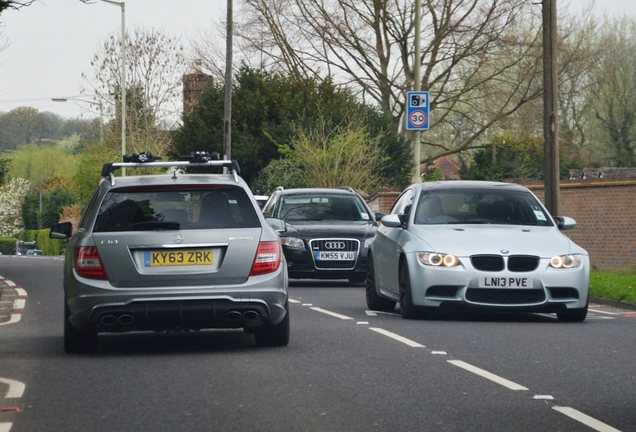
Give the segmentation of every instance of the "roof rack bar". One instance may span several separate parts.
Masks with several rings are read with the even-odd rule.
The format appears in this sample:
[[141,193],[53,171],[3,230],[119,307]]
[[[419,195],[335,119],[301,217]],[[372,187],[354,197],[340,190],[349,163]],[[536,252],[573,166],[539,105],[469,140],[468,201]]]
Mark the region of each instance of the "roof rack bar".
[[141,163],[135,162],[125,162],[107,163],[103,165],[102,172],[102,177],[107,177],[116,170],[122,167],[135,168],[158,167],[185,167],[189,166],[228,167],[234,172],[235,179],[240,171],[240,170],[237,160],[218,160],[196,161],[181,161],[163,162],[145,162]]

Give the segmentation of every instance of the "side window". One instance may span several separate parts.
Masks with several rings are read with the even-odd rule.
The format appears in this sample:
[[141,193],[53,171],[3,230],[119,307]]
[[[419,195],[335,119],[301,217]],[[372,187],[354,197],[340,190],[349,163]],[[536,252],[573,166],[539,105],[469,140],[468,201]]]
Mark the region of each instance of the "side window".
[[79,227],[80,228],[86,229],[89,222],[93,220],[98,210],[98,205],[97,201],[100,191],[99,187],[94,190],[94,191],[90,199],[83,216],[82,217],[80,222]]
[[389,214],[395,214],[399,215],[404,214],[409,214],[413,205],[415,193],[413,189],[407,189],[398,198],[391,209]]
[[273,193],[263,207],[262,211],[268,215],[270,217],[276,217],[275,213],[277,209],[276,208],[276,204],[279,199],[280,195],[280,193]]

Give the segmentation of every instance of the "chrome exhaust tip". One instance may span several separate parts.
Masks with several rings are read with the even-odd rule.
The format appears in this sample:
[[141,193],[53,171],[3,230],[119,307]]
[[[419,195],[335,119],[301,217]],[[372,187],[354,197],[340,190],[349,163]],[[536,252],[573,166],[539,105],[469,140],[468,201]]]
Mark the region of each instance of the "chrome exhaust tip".
[[247,321],[252,321],[256,320],[260,318],[259,313],[255,311],[247,311],[243,314],[243,318]]
[[117,323],[117,319],[115,316],[111,315],[105,315],[101,317],[100,322],[103,325],[107,326],[111,326]]
[[226,318],[227,320],[232,321],[238,321],[241,319],[243,315],[238,311],[231,311],[227,313]]
[[118,322],[122,325],[128,325],[132,324],[135,320],[134,316],[133,316],[129,314],[123,314],[118,318]]

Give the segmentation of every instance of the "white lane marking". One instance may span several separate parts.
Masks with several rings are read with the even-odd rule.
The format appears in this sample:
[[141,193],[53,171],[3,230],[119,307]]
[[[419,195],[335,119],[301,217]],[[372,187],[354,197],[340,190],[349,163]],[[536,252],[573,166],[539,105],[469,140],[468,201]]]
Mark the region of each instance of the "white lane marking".
[[416,342],[393,333],[380,328],[370,327],[370,329],[378,333],[382,334],[407,345],[416,348],[424,348],[425,346],[420,344]]
[[621,313],[617,313],[613,312],[599,310],[593,309],[589,309],[589,311],[597,313],[599,313],[611,315],[621,315]]
[[527,390],[529,389],[506,379],[464,362],[459,360],[447,360],[448,362],[466,370],[476,374],[508,388],[512,390]]
[[19,313],[12,313],[9,321],[2,323],[0,323],[0,326],[5,325],[14,324],[20,321],[21,317],[21,314]]
[[0,432],[8,432],[11,430],[12,424],[11,422],[3,422],[5,423],[0,423]]
[[554,400],[554,397],[550,395],[536,395],[532,398],[534,399],[539,400]]
[[292,299],[288,299],[289,302],[292,303],[301,303],[300,301]]
[[26,302],[26,300],[24,299],[18,299],[14,300],[13,310],[16,312],[23,312],[21,311],[25,308]]
[[366,310],[365,313],[369,316],[377,316],[377,314],[390,315],[395,316],[399,316],[400,314],[392,312],[386,312],[376,311]]
[[612,427],[581,412],[569,407],[554,406],[553,409],[564,414],[569,417],[586,425],[595,430],[601,432],[620,432],[619,430]]
[[367,325],[370,323],[366,321],[359,321],[355,324],[362,325]]
[[343,320],[352,320],[353,318],[339,314],[332,312],[326,310],[321,308],[315,307],[310,307],[310,309],[329,315]]
[[445,351],[432,351],[431,354],[434,355],[447,355],[447,352]]
[[0,378],[0,382],[4,383],[10,386],[5,398],[21,398],[25,389],[25,384],[18,381],[5,378]]

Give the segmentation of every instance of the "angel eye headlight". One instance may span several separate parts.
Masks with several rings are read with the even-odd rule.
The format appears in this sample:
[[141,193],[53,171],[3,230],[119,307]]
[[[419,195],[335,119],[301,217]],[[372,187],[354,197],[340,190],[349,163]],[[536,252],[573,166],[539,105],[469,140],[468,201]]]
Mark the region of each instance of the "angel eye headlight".
[[419,260],[425,265],[451,267],[459,265],[459,260],[456,256],[449,254],[444,254],[432,252],[420,252],[418,255]]
[[579,267],[582,263],[580,256],[576,255],[561,255],[559,256],[555,256],[550,259],[550,266],[554,268],[575,268]]

